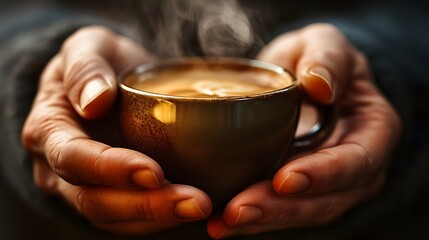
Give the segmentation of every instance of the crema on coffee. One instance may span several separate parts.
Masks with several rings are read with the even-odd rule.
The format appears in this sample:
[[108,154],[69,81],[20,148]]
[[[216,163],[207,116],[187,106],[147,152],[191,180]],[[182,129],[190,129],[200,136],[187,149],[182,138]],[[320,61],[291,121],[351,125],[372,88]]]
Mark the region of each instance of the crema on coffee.
[[233,97],[253,95],[269,92],[286,87],[291,85],[292,81],[289,75],[278,74],[267,70],[249,67],[243,68],[237,68],[225,66],[210,66],[201,64],[182,68],[165,68],[161,70],[154,70],[133,76],[127,79],[127,85],[142,91],[165,95],[191,97],[200,98],[217,97]]

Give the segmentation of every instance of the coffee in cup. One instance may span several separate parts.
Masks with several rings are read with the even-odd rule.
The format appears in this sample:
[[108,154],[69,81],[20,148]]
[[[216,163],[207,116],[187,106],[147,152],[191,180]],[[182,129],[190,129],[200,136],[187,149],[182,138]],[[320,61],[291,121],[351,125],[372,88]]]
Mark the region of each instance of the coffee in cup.
[[148,72],[138,75],[133,76],[127,79],[127,84],[131,87],[142,91],[165,95],[198,98],[207,98],[240,97],[264,93],[287,87],[292,84],[292,80],[287,76],[277,74],[263,69],[259,69],[250,67],[246,68],[235,68],[233,65],[229,66],[216,66],[201,64],[185,67],[181,66],[172,67],[155,72]]

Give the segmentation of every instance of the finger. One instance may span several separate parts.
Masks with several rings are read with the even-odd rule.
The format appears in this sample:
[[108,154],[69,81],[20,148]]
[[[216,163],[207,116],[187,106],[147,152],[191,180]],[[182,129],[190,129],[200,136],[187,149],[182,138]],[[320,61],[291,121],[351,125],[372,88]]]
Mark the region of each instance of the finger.
[[286,197],[278,195],[272,188],[269,181],[261,182],[250,187],[235,197],[227,206],[224,211],[222,218],[216,218],[210,221],[208,225],[209,234],[215,238],[222,238],[234,235],[250,234],[288,228],[321,225],[329,223],[336,219],[351,207],[360,201],[371,196],[378,191],[382,184],[382,180],[380,177],[377,181],[370,185],[363,187],[316,196],[300,197]]
[[91,140],[87,134],[80,127],[76,113],[71,108],[63,91],[58,91],[62,84],[60,79],[62,74],[58,71],[61,60],[57,56],[49,65],[46,72],[42,76],[39,93],[36,97],[34,106],[25,123],[22,135],[24,145],[30,153],[40,159],[45,159],[51,168],[60,176],[71,183],[78,185],[100,185],[131,189],[138,187],[153,188],[159,187],[163,181],[163,173],[161,167],[153,160],[145,155],[135,151],[119,148],[113,148],[107,145]]
[[372,85],[369,81],[355,81],[351,86],[349,90],[351,95],[354,95],[356,91],[361,91],[366,92],[365,96],[359,93],[351,101],[344,99],[342,108],[346,111],[355,111],[350,113],[347,119],[343,119],[342,126],[347,126],[346,132],[335,146],[320,150],[312,154],[301,157],[288,163],[277,172],[273,179],[273,185],[276,191],[280,194],[294,194],[298,193],[313,194],[323,193],[333,191],[340,189],[359,186],[373,180],[385,167],[387,163],[387,158],[386,153],[390,152],[399,137],[397,133],[400,128],[399,120],[392,107],[381,97],[375,93],[370,93],[375,91]]
[[326,24],[312,25],[302,30],[302,37],[305,46],[301,56],[297,64],[297,78],[300,79],[308,95],[315,100],[321,103],[330,103],[336,99],[342,92],[346,84],[350,80],[352,61],[352,49],[343,35],[334,26]]
[[[36,186],[43,191],[47,193],[57,195],[63,197],[68,196],[69,202],[70,202],[72,188],[78,188],[69,186],[71,185],[62,180],[52,171],[44,160],[36,159],[33,162],[33,174]],[[100,223],[92,223],[97,227],[103,230],[120,234],[148,234],[152,233],[168,228],[178,225],[178,223],[163,223],[159,222],[137,221],[133,221],[129,222]]]
[[91,140],[86,137],[82,138],[75,138],[73,133],[59,132],[55,133],[51,133],[51,137],[46,142],[45,147],[47,154],[47,159],[53,169],[62,177],[71,183],[78,185],[99,185],[115,187],[126,189],[133,189],[139,186],[151,189],[160,187],[163,181],[163,173],[161,167],[153,160],[147,156],[139,152],[122,148],[113,148],[107,145]]
[[74,186],[62,180],[58,186],[58,192],[62,194],[66,201],[76,208],[79,212],[95,224],[109,224],[122,222],[139,221],[174,223],[185,222],[203,219],[210,215],[211,211],[211,203],[208,196],[201,191],[191,186],[166,184],[161,188],[155,190],[135,191],[125,191],[111,188],[93,187],[86,187]]
[[364,184],[378,174],[380,160],[374,159],[367,149],[357,143],[348,143],[330,148],[323,149],[317,152],[294,160],[287,164],[277,172],[273,180],[273,186],[279,194],[317,194],[336,190],[349,187],[353,187]]
[[58,181],[57,182],[58,176],[52,170],[44,158],[39,158],[35,157],[37,158],[33,158],[33,179],[35,184],[38,188],[39,189],[48,194],[53,194],[51,195],[57,194],[56,190]]
[[299,59],[305,47],[304,43],[301,39],[300,35],[298,31],[286,33],[276,38],[265,47],[261,51],[256,58],[265,61],[274,63],[283,67],[295,75],[296,66]]
[[61,53],[64,65],[64,85],[71,103],[79,114],[84,117],[90,119],[98,118],[107,112],[113,104],[115,100],[117,89],[116,76],[128,68],[132,67],[139,63],[146,61],[150,58],[149,54],[143,50],[140,46],[124,37],[118,36],[106,28],[95,26],[84,28],[73,35],[64,43]]
[[259,56],[260,59],[278,64],[288,69],[293,69],[293,71],[304,87],[305,90],[309,96],[318,102],[323,103],[330,103],[336,99],[342,92],[348,80],[348,74],[350,74],[352,49],[343,35],[333,26],[326,24],[313,24],[299,31],[285,34],[277,38],[264,49],[262,51]]
[[[34,165],[33,169],[35,182],[36,186],[43,191],[50,194],[54,194],[62,197],[67,196],[70,203],[72,198],[71,193],[74,189],[79,187],[72,187],[67,183],[61,180],[49,167],[45,161],[36,159],[33,165]],[[163,229],[170,228],[179,224],[180,223],[174,222],[170,222],[166,223],[162,222],[144,221],[132,221],[128,222],[100,223],[92,223],[97,227],[104,230],[120,234],[148,234],[153,233],[159,231]],[[185,212],[185,222],[193,212],[189,208],[184,210],[191,212],[191,214]],[[91,211],[94,209],[88,209]],[[103,221],[107,221],[105,218]],[[61,184],[64,186],[59,186]],[[100,209],[97,211],[101,211]]]

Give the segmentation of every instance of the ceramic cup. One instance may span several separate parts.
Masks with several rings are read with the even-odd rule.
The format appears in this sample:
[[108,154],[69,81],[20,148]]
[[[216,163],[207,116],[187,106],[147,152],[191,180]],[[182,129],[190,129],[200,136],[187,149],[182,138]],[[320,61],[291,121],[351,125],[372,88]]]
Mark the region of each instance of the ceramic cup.
[[[282,67],[269,63],[257,60],[229,58],[180,58],[141,65],[120,77],[121,101],[120,123],[123,137],[127,147],[140,151],[157,161],[161,166],[168,180],[175,183],[192,185],[206,192],[211,198],[215,207],[222,206],[235,195],[251,184],[267,177],[288,160],[292,154],[315,146],[323,141],[330,133],[334,126],[336,117],[333,106],[321,106],[315,105],[318,110],[318,121],[310,132],[299,138],[295,137],[300,114],[301,103],[305,95],[298,81]],[[201,68],[208,69],[214,73],[221,71],[232,71],[236,74],[246,73],[242,77],[278,78],[291,83],[271,91],[251,94],[245,93],[234,96],[208,96],[204,97],[184,96],[146,91],[136,86],[139,81],[148,81],[167,71],[177,71],[181,73]],[[174,82],[179,74],[167,74],[167,81]],[[215,79],[223,76],[214,74]]]

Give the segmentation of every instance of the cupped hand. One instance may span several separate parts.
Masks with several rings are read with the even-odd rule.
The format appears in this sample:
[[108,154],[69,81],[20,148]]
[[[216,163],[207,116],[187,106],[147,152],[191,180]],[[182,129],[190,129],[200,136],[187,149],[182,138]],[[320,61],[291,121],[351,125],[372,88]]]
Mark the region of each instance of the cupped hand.
[[322,104],[328,104],[335,101],[339,105],[340,117],[331,137],[319,148],[306,155],[299,155],[279,169],[273,179],[257,183],[246,189],[229,202],[222,215],[209,219],[208,232],[214,238],[223,238],[235,235],[251,234],[295,227],[304,227],[329,224],[353,206],[377,193],[383,185],[390,152],[400,135],[400,120],[391,106],[373,84],[368,63],[362,54],[352,47],[345,38],[335,27],[325,24],[315,24],[296,31],[284,34],[276,38],[261,51],[259,58],[282,66],[293,71],[303,86],[308,96],[315,101]]
[[[185,222],[206,218],[211,213],[211,202],[205,193],[190,186],[169,184],[165,181],[161,167],[153,160],[144,154],[124,148],[113,147],[94,139],[110,139],[117,128],[112,122],[112,111],[117,93],[116,76],[123,71],[138,64],[149,61],[152,57],[139,46],[127,38],[117,35],[104,27],[93,26],[80,29],[64,43],[60,52],[50,61],[41,77],[39,90],[30,113],[25,124],[22,135],[24,146],[33,157],[34,179],[37,186],[44,191],[61,197],[97,227],[111,231],[130,234],[142,234],[149,233]],[[84,119],[98,119],[97,122]]]

